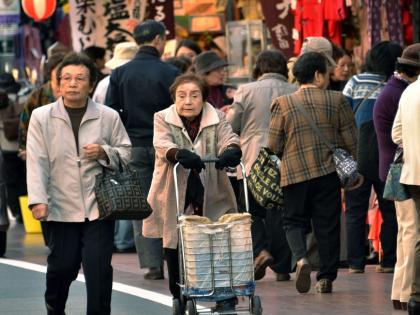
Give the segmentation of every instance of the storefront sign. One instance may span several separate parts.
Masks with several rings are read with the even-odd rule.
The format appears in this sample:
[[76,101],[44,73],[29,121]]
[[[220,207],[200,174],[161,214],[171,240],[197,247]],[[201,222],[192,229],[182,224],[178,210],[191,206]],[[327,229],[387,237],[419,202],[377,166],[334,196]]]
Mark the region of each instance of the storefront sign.
[[292,32],[294,20],[293,18],[293,14],[290,12],[292,0],[265,0],[260,2],[262,7],[263,13],[265,17],[266,24],[269,29],[274,47],[275,47],[281,50],[287,58],[293,57],[293,43]]
[[104,47],[111,52],[116,43],[128,41],[132,41],[132,31],[138,23],[146,19],[152,19],[163,22],[166,26],[168,30],[168,38],[174,38],[174,26],[173,5],[172,1],[166,0],[109,0],[105,1],[85,0],[70,0],[70,20],[72,32],[73,48],[76,51],[80,51],[89,46],[94,45]]
[[0,0],[0,24],[10,24],[19,23],[20,19],[20,4],[19,0]]

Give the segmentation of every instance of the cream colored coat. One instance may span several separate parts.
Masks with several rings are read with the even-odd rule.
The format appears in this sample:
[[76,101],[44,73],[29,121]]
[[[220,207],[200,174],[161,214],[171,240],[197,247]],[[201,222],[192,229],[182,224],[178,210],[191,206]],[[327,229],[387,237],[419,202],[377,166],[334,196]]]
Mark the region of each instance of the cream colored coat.
[[420,75],[419,78],[413,83],[409,85],[403,93],[400,99],[399,106],[394,122],[392,132],[392,138],[395,144],[402,145],[404,152],[404,162],[401,175],[400,182],[404,184],[420,186],[420,120]]
[[[131,143],[117,112],[109,107],[96,103],[89,99],[88,105],[79,128],[79,156],[77,152],[75,139],[68,114],[63,104],[62,98],[55,102],[33,110],[29,126],[27,140],[27,181],[29,201],[29,205],[42,203],[48,205],[49,214],[47,220],[51,221],[72,222],[84,222],[87,217],[91,221],[98,218],[99,214],[94,190],[95,180],[95,175],[102,172],[102,165],[113,169],[117,168],[117,150],[124,161],[128,162],[131,156]],[[83,157],[83,146],[87,144],[100,144],[108,156],[110,163],[103,160],[88,160]]]
[[[176,215],[177,211],[173,173],[174,164],[165,159],[167,151],[172,148],[184,148],[193,151],[202,157],[211,157],[218,156],[231,144],[239,145],[239,137],[234,134],[230,125],[225,119],[222,113],[209,104],[205,103],[198,134],[194,142],[192,142],[178,114],[174,105],[154,115],[154,135],[153,142],[156,152],[155,167],[148,200],[154,212],[143,223],[143,236],[153,238],[163,238],[163,248],[176,248],[178,243]],[[215,168],[214,163],[206,164],[206,169],[200,173],[205,189],[204,198],[203,215],[213,220],[217,220],[223,214],[235,212],[237,208],[234,193],[227,175],[225,171],[219,171]],[[187,180],[189,172],[180,165],[177,172],[179,188],[180,204],[180,209],[184,210]]]

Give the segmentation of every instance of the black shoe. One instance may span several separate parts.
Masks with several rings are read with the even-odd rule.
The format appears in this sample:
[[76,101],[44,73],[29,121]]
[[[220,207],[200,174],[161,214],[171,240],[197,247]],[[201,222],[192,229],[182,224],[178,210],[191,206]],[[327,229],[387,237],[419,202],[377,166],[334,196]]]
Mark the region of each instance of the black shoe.
[[150,270],[144,275],[144,279],[149,280],[160,280],[164,279],[164,276],[163,267],[157,268],[158,267],[153,267],[148,269]]
[[411,315],[419,315],[420,313],[420,302],[418,302],[414,300],[411,298],[409,301],[407,306],[408,310],[408,314]]
[[237,297],[233,297],[226,300],[218,301],[216,302],[216,306],[213,308],[212,309],[213,312],[222,313],[231,311],[235,311],[235,307],[238,303],[238,299]]
[[115,247],[114,246],[113,252],[116,253],[136,253],[136,248],[137,247],[133,246],[128,248],[122,249]]

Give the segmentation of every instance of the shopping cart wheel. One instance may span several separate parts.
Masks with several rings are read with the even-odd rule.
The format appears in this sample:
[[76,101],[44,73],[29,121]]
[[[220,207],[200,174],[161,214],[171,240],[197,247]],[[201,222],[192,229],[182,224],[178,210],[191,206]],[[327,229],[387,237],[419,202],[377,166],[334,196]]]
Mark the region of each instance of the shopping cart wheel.
[[186,311],[185,315],[197,315],[196,310],[196,308],[194,302],[192,300],[188,300],[186,306]]
[[183,315],[183,313],[181,313],[181,304],[179,299],[175,299],[174,297],[173,302],[172,308],[173,312],[173,315]]
[[251,311],[253,315],[262,315],[262,310],[261,301],[259,296],[253,296],[251,299]]

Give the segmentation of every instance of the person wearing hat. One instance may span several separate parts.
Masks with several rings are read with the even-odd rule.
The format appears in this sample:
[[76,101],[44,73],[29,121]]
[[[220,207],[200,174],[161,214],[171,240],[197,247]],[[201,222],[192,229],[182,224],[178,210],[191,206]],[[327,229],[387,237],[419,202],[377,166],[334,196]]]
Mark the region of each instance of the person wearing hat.
[[357,159],[359,172],[365,177],[364,183],[359,188],[345,193],[346,211],[347,246],[349,273],[363,273],[366,263],[366,219],[370,203],[369,202],[373,187],[376,194],[383,220],[380,237],[383,253],[383,258],[375,271],[381,273],[392,273],[396,260],[396,241],[398,228],[394,203],[383,198],[384,183],[379,176],[379,161],[378,144],[373,119],[373,110],[375,102],[384,87],[387,80],[394,74],[397,58],[401,56],[402,48],[398,43],[386,41],[375,44],[367,54],[363,73],[355,75],[348,81],[343,91],[353,110],[358,131],[358,139]]
[[[113,56],[108,62],[104,63],[106,67],[112,70],[116,68],[125,64],[134,58],[138,50],[137,44],[133,42],[123,42],[115,45]],[[99,81],[93,93],[92,100],[100,104],[104,104],[106,95],[110,79],[109,75]]]
[[193,66],[194,72],[204,80],[209,89],[209,94],[207,101],[215,107],[223,111],[227,109],[226,105],[232,104],[234,94],[236,89],[230,86],[224,84],[226,73],[226,68],[228,64],[225,60],[220,58],[214,51],[204,51],[195,58]]
[[[391,135],[392,127],[398,108],[400,97],[409,84],[415,81],[420,73],[420,42],[409,46],[404,49],[402,56],[397,58],[396,70],[387,82],[384,88],[376,100],[373,111],[373,119],[378,142],[379,154],[379,176],[380,180],[385,182],[390,165],[393,161],[397,149],[397,145],[392,140]],[[392,303],[395,309],[402,309],[406,310],[410,295],[414,264],[414,252],[418,230],[417,214],[414,204],[413,199],[402,201],[395,201],[396,214],[398,226],[397,243],[397,260],[395,266],[391,296]]]
[[6,186],[7,196],[7,204],[11,211],[17,222],[22,223],[22,216],[19,201],[19,195],[26,195],[26,185],[25,164],[18,156],[18,144],[17,139],[18,133],[19,115],[22,109],[22,105],[18,98],[18,93],[21,88],[20,84],[16,82],[12,74],[3,72],[0,76],[0,86],[3,96],[0,107],[0,146],[3,156],[4,181]]
[[328,67],[332,70],[336,67],[336,63],[334,59],[333,58],[333,47],[330,41],[327,39],[323,37],[313,37],[309,36],[304,39],[301,50],[301,55],[308,52],[317,52],[322,54],[327,60]]
[[[148,195],[153,175],[155,158],[155,151],[153,147],[153,121],[155,113],[169,107],[173,102],[170,94],[169,88],[179,74],[178,69],[160,60],[166,44],[166,29],[163,23],[153,20],[146,20],[135,27],[133,34],[136,44],[140,47],[137,53],[131,61],[113,70],[110,77],[110,81],[105,100],[105,104],[118,111],[121,116],[133,146],[130,166],[140,174],[143,194]],[[143,221],[133,221],[136,247],[141,268],[149,268],[148,272],[144,276],[146,280],[164,279],[163,262],[163,254],[162,239],[156,238],[147,238],[142,236]]]

